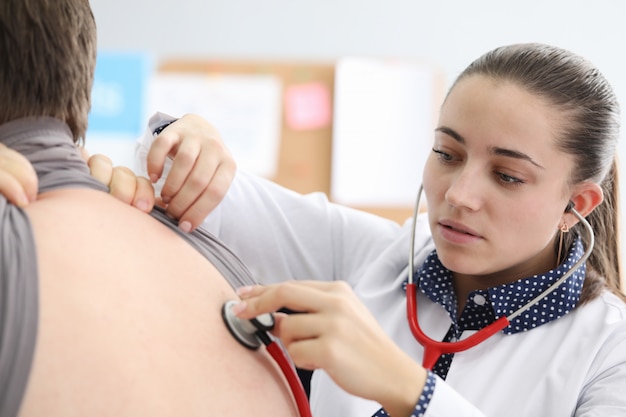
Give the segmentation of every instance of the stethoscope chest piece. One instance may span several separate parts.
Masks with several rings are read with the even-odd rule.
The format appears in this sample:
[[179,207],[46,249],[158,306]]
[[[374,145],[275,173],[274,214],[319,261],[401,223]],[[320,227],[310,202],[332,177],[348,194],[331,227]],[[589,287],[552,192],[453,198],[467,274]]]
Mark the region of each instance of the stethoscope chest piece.
[[238,302],[233,300],[225,302],[222,308],[222,317],[226,326],[235,339],[244,346],[250,349],[255,350],[259,348],[262,342],[258,332],[266,332],[272,329],[274,325],[274,319],[272,314],[263,314],[251,320],[244,320],[237,317],[232,313],[232,307]]
[[263,314],[251,319],[240,319],[233,314],[232,309],[239,301],[226,301],[222,307],[222,317],[226,326],[232,335],[244,346],[250,349],[255,350],[259,348],[261,344],[265,345],[269,354],[276,362],[282,371],[293,394],[301,417],[311,417],[311,411],[309,406],[308,397],[301,382],[294,366],[281,346],[269,333],[275,326],[274,314],[270,313]]

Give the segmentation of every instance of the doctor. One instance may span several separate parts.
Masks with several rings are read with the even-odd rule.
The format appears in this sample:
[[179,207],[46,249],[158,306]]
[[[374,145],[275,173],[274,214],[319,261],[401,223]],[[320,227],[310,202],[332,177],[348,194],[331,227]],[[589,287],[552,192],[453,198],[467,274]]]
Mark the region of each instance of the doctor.
[[[431,370],[423,367],[424,349],[415,339],[407,322],[406,294],[411,227],[329,203],[322,194],[302,196],[264,180],[238,173],[226,196],[201,226],[216,234],[240,256],[263,285],[238,289],[242,300],[233,311],[245,319],[284,307],[304,313],[278,317],[276,330],[297,366],[316,370],[312,379],[311,404],[315,416],[542,416],[549,417],[626,415],[626,399],[621,392],[626,383],[626,308],[620,287],[616,162],[619,110],[614,94],[604,77],[587,61],[567,51],[547,45],[527,44],[500,47],[478,58],[457,78],[442,106],[431,153],[424,169],[424,190],[429,212],[416,220],[414,260],[420,330],[435,340],[453,342],[464,339],[524,306],[529,307],[502,330],[466,350],[437,357]],[[151,149],[152,136],[147,135],[138,154],[147,175],[160,175],[162,160]],[[171,167],[178,174],[177,187],[165,184],[168,196],[190,191],[190,185],[179,178],[189,164],[175,158]],[[585,263],[575,266],[592,243],[575,212],[587,218],[595,235],[595,246]],[[554,291],[533,301],[574,266],[574,272]],[[184,118],[168,127],[170,135],[186,123]],[[152,130],[169,120],[153,118]],[[185,138],[196,145],[207,138]]]
[[[429,213],[418,218],[414,252],[418,287],[417,302],[422,331],[435,340],[459,341],[527,304],[573,267],[592,242],[573,210],[586,217],[593,229],[596,242],[590,257],[553,292],[542,298],[501,331],[468,350],[438,357],[431,371],[421,366],[425,349],[415,341],[407,322],[405,289],[411,225],[397,226],[391,222],[328,203],[322,195],[301,196],[268,182],[239,173],[225,199],[202,225],[222,238],[244,260],[264,286],[242,288],[236,314],[248,318],[284,307],[308,313],[280,317],[276,330],[297,365],[314,370],[311,398],[313,413],[318,416],[420,416],[565,416],[626,415],[626,398],[619,392],[626,383],[626,310],[620,288],[615,150],[618,136],[619,107],[609,84],[591,64],[568,51],[545,45],[529,44],[501,47],[477,59],[456,80],[442,106],[431,153],[424,169],[424,190]],[[149,136],[139,159],[148,160]]]

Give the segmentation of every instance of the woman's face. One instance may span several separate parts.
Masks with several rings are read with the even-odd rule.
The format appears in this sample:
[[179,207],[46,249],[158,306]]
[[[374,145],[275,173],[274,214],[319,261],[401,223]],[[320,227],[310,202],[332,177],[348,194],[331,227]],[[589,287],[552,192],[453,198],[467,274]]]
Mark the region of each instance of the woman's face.
[[449,94],[441,110],[432,151],[428,158],[424,171],[424,189],[428,204],[429,221],[438,255],[444,266],[460,275],[474,276],[490,287],[548,270],[555,266],[556,260],[553,243],[570,196],[567,179],[573,165],[573,158],[557,149],[556,138],[561,125],[558,111],[550,107],[546,101],[510,82],[496,81],[485,76],[474,75],[460,81]]

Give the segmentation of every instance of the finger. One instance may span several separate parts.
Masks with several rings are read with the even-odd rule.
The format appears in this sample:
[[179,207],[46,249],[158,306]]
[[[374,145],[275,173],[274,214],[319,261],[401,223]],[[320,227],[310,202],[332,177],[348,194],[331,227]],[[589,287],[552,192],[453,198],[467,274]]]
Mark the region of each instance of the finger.
[[[333,376],[332,364],[337,362],[346,363],[346,354],[350,356],[354,356],[353,350],[355,346],[342,344],[336,336],[328,336],[325,332],[324,325],[319,319],[313,319],[309,320],[299,320],[293,323],[293,334],[288,334],[286,330],[282,330],[282,336],[277,336],[281,342],[296,367],[308,370],[323,369]],[[297,337],[290,337],[296,332],[301,334]],[[284,326],[287,321],[285,318],[285,323],[280,324]],[[306,319],[308,315],[302,315]],[[287,318],[291,321],[292,317]]]
[[147,178],[143,177],[137,177],[137,181],[135,194],[133,202],[133,206],[146,213],[151,211],[155,203],[155,198],[154,189],[152,184]]
[[[278,329],[284,328],[286,322],[292,321],[293,315],[288,315],[280,313],[274,314],[275,322],[275,327],[271,334],[280,339],[281,344],[291,359],[298,368],[309,370],[314,370],[320,368],[316,355],[318,354],[318,338],[307,335],[301,335],[297,338],[290,338],[286,330],[282,331]],[[306,323],[295,323],[294,329],[299,325],[299,330],[311,328],[314,325]]]
[[318,339],[303,339],[285,346],[285,348],[290,358],[293,362],[295,366],[301,369],[313,371],[314,370],[323,368],[321,354],[322,350],[320,347],[320,343]]
[[78,149],[80,153],[81,157],[84,161],[88,163],[90,156],[89,152],[82,146],[79,146]]
[[127,204],[131,204],[134,200],[137,187],[138,179],[131,170],[125,167],[117,167],[113,169],[110,185],[110,194],[121,201]]
[[37,174],[29,160],[20,153],[7,147],[3,144],[0,144],[0,172],[4,172],[3,176],[7,182],[5,195],[10,202],[19,206],[23,206],[27,205],[29,201],[33,201],[37,198],[38,188],[38,181]]
[[[179,207],[186,207],[192,203],[199,194],[210,182],[211,176],[216,167],[216,161],[202,152],[201,144],[195,141],[187,140],[179,146],[166,180],[162,188],[161,195],[165,202],[169,203],[174,197],[179,195],[183,190],[187,206],[181,204],[183,198],[179,198]],[[193,200],[188,201],[191,196],[194,196]]]
[[248,293],[243,293],[239,292],[244,302],[239,305],[236,314],[243,318],[251,318],[266,313],[275,311],[284,308],[300,312],[318,312],[327,306],[329,302],[337,302],[333,299],[329,301],[328,297],[334,298],[333,293],[325,290],[331,283],[318,287],[311,282],[302,283],[290,281],[284,283],[265,286],[258,286],[252,287]]
[[167,204],[166,204],[162,201],[161,197],[157,196],[155,196],[155,203],[154,205],[159,207],[163,209],[167,209]]
[[22,207],[27,206],[30,200],[26,193],[22,184],[12,175],[0,170],[0,194],[4,196],[11,203],[17,206]]
[[111,181],[113,174],[113,167],[112,162],[106,155],[97,154],[92,156],[87,160],[87,164],[89,167],[91,176],[103,184],[110,187]]
[[237,293],[241,299],[245,299],[259,295],[276,287],[290,285],[306,287],[310,287],[310,288],[325,292],[333,292],[335,293],[340,292],[349,293],[352,291],[350,286],[344,281],[331,281],[309,280],[293,280],[275,284],[243,286],[237,289]]
[[[199,226],[210,212],[220,203],[226,194],[233,180],[235,170],[234,167],[227,167],[228,163],[223,163],[216,171],[207,187],[200,191],[193,190],[192,185],[194,182],[193,178],[189,178],[184,188],[171,200],[167,212],[180,219],[180,224],[188,223],[189,227],[188,231],[193,230]],[[199,196],[193,202],[192,200],[199,192]]]
[[276,337],[280,338],[283,344],[287,346],[294,342],[320,337],[328,327],[325,323],[326,320],[324,316],[318,313],[292,313],[284,317],[276,320],[274,328],[272,332]]
[[173,125],[170,125],[161,132],[155,139],[151,146],[146,158],[147,164],[147,171],[152,182],[156,182],[162,175],[166,160],[168,156],[175,154],[178,145],[179,137],[171,127]]

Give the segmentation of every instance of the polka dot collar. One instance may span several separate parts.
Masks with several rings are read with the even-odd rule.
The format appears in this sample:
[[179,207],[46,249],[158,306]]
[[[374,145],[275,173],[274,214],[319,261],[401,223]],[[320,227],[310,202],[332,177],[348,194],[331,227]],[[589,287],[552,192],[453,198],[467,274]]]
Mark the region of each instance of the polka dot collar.
[[[584,248],[579,236],[572,245],[565,260],[560,266],[545,273],[521,279],[511,283],[482,290],[473,291],[469,294],[465,309],[476,308],[477,304],[482,310],[487,309],[491,312],[489,322],[503,316],[508,316],[531,301],[567,272],[584,255]],[[511,321],[510,325],[502,331],[507,334],[511,334],[526,331],[557,319],[572,311],[579,301],[587,267],[584,262],[572,275],[550,294]],[[452,280],[451,272],[442,265],[434,250],[426,259],[416,274],[420,290],[432,301],[441,305],[448,311],[453,323],[457,324],[457,302]],[[485,323],[479,328],[490,323]]]

